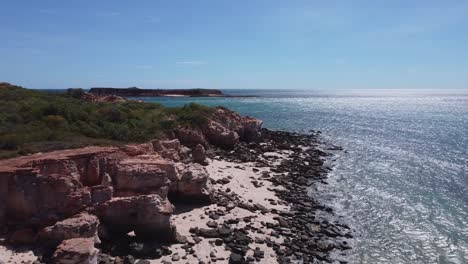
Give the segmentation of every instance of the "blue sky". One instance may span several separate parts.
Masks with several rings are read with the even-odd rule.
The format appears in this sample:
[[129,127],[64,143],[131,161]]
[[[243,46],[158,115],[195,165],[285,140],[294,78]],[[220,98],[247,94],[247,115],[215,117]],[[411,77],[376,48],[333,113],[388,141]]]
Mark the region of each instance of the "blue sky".
[[246,0],[140,0],[136,1],[104,0],[46,0],[14,1],[0,0],[1,18],[0,28],[0,80],[34,88],[55,88],[105,86],[123,87],[134,86],[149,88],[188,88],[192,87],[225,88],[339,89],[348,88],[429,88],[433,89],[468,88],[468,1],[397,0],[393,1],[374,0],[364,1]]

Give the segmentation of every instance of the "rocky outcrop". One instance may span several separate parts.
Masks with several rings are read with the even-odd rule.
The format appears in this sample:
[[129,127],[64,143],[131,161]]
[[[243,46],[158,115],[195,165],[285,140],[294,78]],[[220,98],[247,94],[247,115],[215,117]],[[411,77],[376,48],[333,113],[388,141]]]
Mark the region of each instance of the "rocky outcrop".
[[[170,187],[172,194],[176,194],[182,197],[209,197],[208,175],[203,167],[185,165],[183,170],[177,169],[177,162],[160,156],[165,151],[173,151],[178,155],[187,156],[187,149],[181,146],[178,140],[169,140],[155,143],[132,145],[117,148],[109,147],[95,147],[72,150],[57,151],[0,161],[0,216],[3,226],[8,226],[13,230],[24,227],[41,228],[51,226],[57,222],[68,218],[88,208],[93,208],[112,201],[116,198],[152,194],[157,194],[161,199],[165,200]],[[160,147],[159,152],[154,148],[155,144]],[[139,199],[133,201],[140,204]]]
[[209,175],[207,171],[204,167],[199,164],[189,163],[191,164],[180,164],[178,168],[178,179],[171,186],[169,192],[171,197],[175,197],[175,199],[181,200],[187,202],[204,203],[208,202],[212,200],[212,188],[211,183],[209,179]]
[[129,191],[135,193],[148,193],[156,191],[169,186],[172,180],[176,180],[176,172],[173,162],[163,159],[159,156],[155,155],[142,155],[121,160],[117,165],[113,180],[115,189],[117,191]]
[[239,143],[239,137],[238,133],[215,121],[210,121],[204,129],[204,134],[208,140],[210,144],[224,148],[232,148]]
[[98,185],[99,186],[95,186],[91,187],[91,201],[93,205],[105,203],[113,198],[114,189],[112,186]]
[[13,244],[26,244],[38,241],[51,248],[59,245],[54,255],[55,263],[93,263],[95,254],[94,242],[99,243],[98,234],[106,236],[124,235],[133,230],[137,237],[164,240],[175,240],[175,227],[171,225],[170,217],[174,209],[170,201],[197,202],[211,202],[213,193],[208,172],[203,165],[207,165],[205,147],[209,147],[209,143],[229,149],[241,140],[254,140],[261,126],[261,121],[239,115],[224,108],[217,108],[207,124],[198,129],[180,128],[170,135],[167,140],[154,140],[148,143],[127,145],[116,147],[91,147],[42,153],[5,160],[0,160],[0,232],[9,233],[8,241]]
[[185,145],[189,147],[193,147],[199,144],[206,145],[207,141],[204,134],[203,133],[200,129],[184,128],[180,128],[175,131],[176,138],[177,137],[183,145]]
[[233,131],[238,135],[240,140],[245,141],[251,141],[259,137],[263,121],[247,116],[242,116],[236,112],[235,112],[223,107],[217,107],[210,122],[214,127],[219,126],[223,126],[225,131]]
[[175,131],[175,136],[179,139],[181,143],[190,147],[194,147],[199,144],[204,145],[208,143],[222,148],[231,149],[241,141],[252,141],[259,137],[261,128],[263,122],[260,120],[246,116],[242,116],[235,112],[223,107],[217,107],[214,112],[210,116],[209,120],[199,129],[194,129],[180,128]]
[[200,144],[198,144],[194,149],[192,152],[192,157],[194,162],[203,165],[207,165],[208,163],[205,151],[205,148]]
[[166,150],[171,150],[178,151],[181,145],[179,140],[175,139],[171,140],[168,140],[160,141],[160,143],[165,149]]
[[170,239],[173,233],[173,229],[170,222],[170,217],[173,211],[173,207],[167,198],[164,199],[155,194],[150,195],[143,195],[127,197],[118,197],[111,200],[100,206],[97,212],[100,218],[108,231],[113,234],[125,234],[133,230],[137,236],[144,238],[150,238],[164,240]]
[[90,94],[100,96],[106,96],[113,95],[127,97],[142,97],[149,96],[147,97],[168,96],[187,96],[191,97],[212,96],[221,96],[225,95],[219,90],[211,89],[202,89],[198,88],[194,89],[142,89],[135,87],[128,88],[91,88],[89,92]]
[[53,260],[55,264],[98,264],[98,255],[99,251],[94,247],[94,243],[92,239],[80,238],[76,238],[72,239],[66,240],[59,245],[53,255]]
[[5,226],[44,227],[71,216],[90,206],[104,203],[116,196],[157,193],[164,199],[169,186],[178,186],[174,193],[183,194],[187,190],[187,196],[197,196],[204,197],[206,176],[197,169],[194,171],[196,182],[190,189],[183,186],[188,186],[191,178],[190,173],[184,172],[178,176],[174,163],[187,159],[190,152],[185,146],[192,147],[191,155],[196,163],[206,164],[203,148],[209,143],[226,148],[231,148],[240,140],[253,140],[258,136],[262,122],[252,118],[242,116],[225,108],[218,107],[211,116],[209,122],[200,129],[181,128],[175,131],[176,139],[116,147],[90,147],[81,149],[57,151],[43,154],[39,154],[0,161],[0,225]]
[[85,213],[80,214],[72,217],[58,222],[51,226],[45,228],[39,232],[38,237],[39,241],[50,246],[55,246],[59,245],[62,241],[74,238],[88,238],[92,239],[96,243],[100,243],[98,236],[98,230],[99,220],[96,216]]
[[6,215],[9,223],[20,226],[25,225],[34,227],[47,225],[65,217],[70,216],[77,213],[86,207],[91,203],[91,195],[88,188],[84,187],[81,182],[69,175],[63,176],[64,175],[52,174],[47,176],[35,173],[30,171],[24,174],[20,173],[9,175],[7,196],[4,201],[6,206]]

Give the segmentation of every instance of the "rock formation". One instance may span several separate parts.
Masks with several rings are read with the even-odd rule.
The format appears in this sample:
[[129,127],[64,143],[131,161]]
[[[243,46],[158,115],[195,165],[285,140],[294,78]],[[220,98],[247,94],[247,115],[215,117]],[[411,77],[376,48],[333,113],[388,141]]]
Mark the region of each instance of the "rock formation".
[[205,151],[205,148],[200,144],[198,144],[194,149],[192,152],[192,157],[194,162],[203,165],[207,165],[207,159]]
[[98,235],[98,230],[99,220],[96,216],[85,213],[80,214],[72,217],[58,222],[51,226],[45,228],[40,231],[38,235],[38,240],[42,243],[52,246],[57,246],[64,240],[75,238],[91,238],[95,243],[99,244],[100,242]]
[[208,143],[220,147],[229,149],[234,147],[240,140],[245,141],[250,141],[259,137],[261,127],[263,122],[260,120],[246,116],[242,116],[235,112],[223,107],[217,107],[207,123],[200,129],[194,129],[180,128],[174,132],[182,144],[193,147],[199,144],[204,145]]
[[163,199],[157,194],[143,195],[125,197],[119,197],[111,200],[103,204],[98,208],[97,213],[108,231],[113,235],[123,235],[129,232],[134,231],[137,236],[144,238],[151,238],[159,240],[170,240],[173,229],[170,222],[170,216],[173,211],[173,206],[167,198]]
[[90,147],[34,154],[7,160],[0,160],[0,227],[5,228],[1,232],[9,233],[10,242],[19,244],[32,243],[37,240],[50,247],[57,247],[53,257],[56,263],[94,263],[97,252],[93,245],[100,242],[97,233],[108,236],[121,235],[134,231],[137,237],[161,240],[174,239],[175,228],[169,220],[174,208],[170,200],[209,202],[212,198],[212,191],[208,173],[204,166],[207,162],[204,146],[208,147],[208,143],[230,149],[240,140],[253,140],[258,136],[262,122],[253,118],[243,117],[225,108],[217,108],[206,126],[199,129],[179,128],[173,133],[173,137],[166,140],[156,140],[143,144],[135,144],[117,147]]
[[54,263],[59,264],[97,264],[98,254],[99,251],[94,247],[94,243],[92,239],[80,238],[75,238],[73,239],[65,240],[59,245],[54,253],[53,257]]
[[199,89],[201,88],[193,89],[141,89],[136,87],[124,88],[99,88],[91,88],[89,92],[91,94],[99,96],[108,96],[110,95],[128,97],[142,97],[146,96],[150,97],[163,96],[176,96],[174,95],[183,96],[197,97],[204,96],[221,96],[225,95],[219,90],[211,89]]

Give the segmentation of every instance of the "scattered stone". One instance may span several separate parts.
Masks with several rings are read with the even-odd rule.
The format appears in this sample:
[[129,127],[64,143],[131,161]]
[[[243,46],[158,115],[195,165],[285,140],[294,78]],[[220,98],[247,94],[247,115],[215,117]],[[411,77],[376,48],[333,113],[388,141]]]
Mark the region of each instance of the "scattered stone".
[[231,253],[229,260],[229,264],[241,264],[245,262],[245,260],[243,256],[239,254],[235,253]]
[[217,246],[221,246],[223,244],[223,240],[221,239],[216,239],[215,242],[216,247]]
[[220,235],[217,229],[207,229],[202,228],[198,229],[197,235],[202,236],[200,237],[211,238],[216,238]]
[[174,261],[179,261],[180,259],[180,257],[177,253],[171,256],[173,257],[171,258],[173,262]]
[[209,227],[212,228],[217,228],[218,224],[217,222],[213,221],[209,221],[205,224]]

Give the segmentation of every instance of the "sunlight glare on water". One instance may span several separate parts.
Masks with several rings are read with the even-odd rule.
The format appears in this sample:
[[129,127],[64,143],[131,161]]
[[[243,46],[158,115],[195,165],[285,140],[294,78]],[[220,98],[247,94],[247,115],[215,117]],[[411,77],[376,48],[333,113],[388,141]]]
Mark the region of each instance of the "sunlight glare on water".
[[211,105],[223,105],[241,113],[264,120],[264,127],[296,131],[321,130],[323,138],[345,149],[336,155],[335,167],[330,176],[328,185],[324,186],[324,201],[333,205],[338,213],[355,231],[353,249],[348,256],[351,263],[468,263],[468,91],[424,92],[420,91],[396,93],[395,91],[375,92],[371,94],[356,92],[330,94],[317,92],[244,90],[230,93],[247,93],[263,96],[256,98],[146,98],[142,99],[167,105],[181,105],[190,101]]

